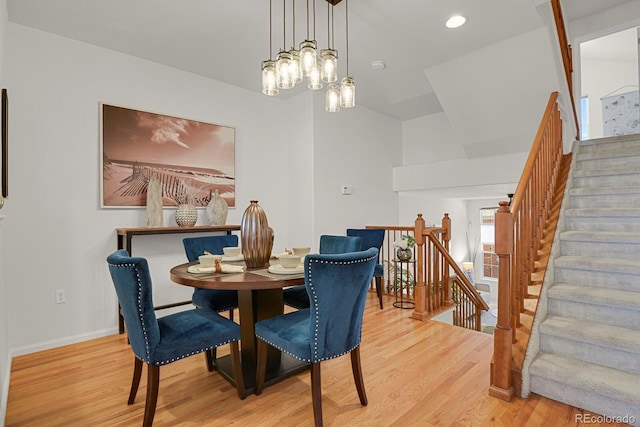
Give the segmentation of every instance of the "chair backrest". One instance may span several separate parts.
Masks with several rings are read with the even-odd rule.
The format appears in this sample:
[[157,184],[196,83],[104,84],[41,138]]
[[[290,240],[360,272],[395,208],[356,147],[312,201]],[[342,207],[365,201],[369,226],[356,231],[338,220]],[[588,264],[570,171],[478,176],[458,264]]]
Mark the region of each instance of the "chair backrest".
[[309,331],[312,350],[311,358],[313,363],[342,355],[352,350],[360,343],[363,314],[368,289],[378,257],[378,249],[370,248],[365,251],[352,252],[341,254],[308,254],[305,259],[305,285],[310,298],[310,327]]
[[186,255],[189,262],[197,261],[199,256],[204,254],[205,250],[212,254],[219,255],[223,255],[223,247],[234,247],[238,246],[238,235],[221,235],[219,236],[209,236],[189,238],[184,238],[183,243]]
[[337,254],[360,251],[362,247],[362,241],[361,237],[349,236],[320,235],[319,254]]
[[147,260],[139,257],[130,257],[125,249],[121,249],[110,255],[107,259],[109,269],[116,291],[124,319],[130,343],[134,354],[140,359],[149,363],[153,357],[152,353],[160,340],[160,333],[157,318],[155,314],[152,293],[152,283],[149,271]]
[[346,232],[347,236],[359,236],[362,240],[362,250],[374,247],[380,251],[384,241],[385,235],[385,229],[347,229]]

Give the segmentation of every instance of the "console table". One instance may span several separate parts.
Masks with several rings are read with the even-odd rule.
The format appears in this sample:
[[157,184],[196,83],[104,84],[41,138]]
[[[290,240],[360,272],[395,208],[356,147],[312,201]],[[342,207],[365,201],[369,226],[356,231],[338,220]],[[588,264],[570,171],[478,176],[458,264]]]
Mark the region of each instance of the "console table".
[[[152,227],[116,228],[117,244],[117,249],[126,249],[131,257],[133,256],[132,249],[132,240],[133,236],[159,235],[164,234],[202,233],[217,232],[225,232],[230,235],[234,231],[240,231],[240,225],[207,225],[205,226],[181,227],[176,226],[170,227]],[[184,301],[153,307],[157,310],[170,308],[191,303],[191,301]],[[119,333],[124,333],[124,319],[118,305],[118,317]]]

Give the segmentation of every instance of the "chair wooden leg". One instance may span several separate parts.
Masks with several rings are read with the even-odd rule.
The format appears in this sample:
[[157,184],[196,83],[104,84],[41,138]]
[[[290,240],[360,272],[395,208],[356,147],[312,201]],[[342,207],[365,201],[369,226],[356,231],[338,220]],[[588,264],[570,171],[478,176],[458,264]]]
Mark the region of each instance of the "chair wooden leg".
[[215,363],[217,351],[216,352],[217,348],[214,347],[213,349],[207,350],[203,353],[205,354],[207,368],[209,372],[210,372],[216,369]]
[[255,385],[255,394],[259,396],[262,392],[264,386],[264,382],[266,374],[267,356],[267,343],[261,339],[257,339],[257,361]]
[[322,406],[321,376],[320,362],[313,362],[311,368],[311,375],[312,397],[315,427],[323,427]]
[[382,290],[381,277],[376,277],[375,280],[376,288],[376,292],[379,299],[380,310],[381,309],[383,309],[383,297]]
[[360,347],[358,346],[353,350],[351,352],[351,358],[353,375],[360,401],[363,406],[367,406],[368,402],[365,390],[361,367],[360,352]]
[[147,391],[143,423],[143,427],[152,427],[158,397],[159,379],[159,366],[147,364]]
[[245,388],[242,369],[242,365],[240,357],[239,346],[238,341],[234,341],[230,343],[232,361],[232,365],[236,387],[237,392],[238,396],[241,400],[244,400],[246,396],[245,392]]
[[134,359],[134,370],[131,388],[130,393],[128,400],[129,405],[133,404],[136,396],[140,381],[141,377],[142,369],[143,362],[135,356]]
[[229,317],[231,321],[234,321],[234,309],[230,309],[229,312]]

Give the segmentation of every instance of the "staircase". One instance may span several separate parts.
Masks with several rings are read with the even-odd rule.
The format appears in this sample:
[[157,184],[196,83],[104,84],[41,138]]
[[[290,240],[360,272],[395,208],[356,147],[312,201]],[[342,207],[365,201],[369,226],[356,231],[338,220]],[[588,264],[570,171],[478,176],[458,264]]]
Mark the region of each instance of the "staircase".
[[640,135],[632,135],[579,142],[575,145],[571,170],[544,280],[522,372],[522,395],[526,397],[531,392],[598,414],[621,418],[616,420],[640,426]]

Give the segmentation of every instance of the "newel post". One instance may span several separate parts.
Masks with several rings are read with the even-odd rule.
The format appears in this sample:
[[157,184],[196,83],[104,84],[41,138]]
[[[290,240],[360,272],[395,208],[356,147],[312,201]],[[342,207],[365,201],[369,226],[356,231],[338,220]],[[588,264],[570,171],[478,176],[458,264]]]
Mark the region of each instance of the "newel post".
[[500,207],[495,216],[495,251],[499,258],[498,301],[498,316],[497,323],[494,333],[494,351],[491,370],[491,384],[489,390],[489,395],[508,401],[512,400],[514,392],[512,372],[512,341],[513,331],[510,324],[511,280],[510,268],[514,245],[513,217],[508,206],[508,202],[504,201],[499,203]]
[[[453,303],[451,296],[450,268],[446,259],[442,255],[443,267],[443,273],[442,271],[443,278],[444,300],[446,305],[449,305]],[[447,252],[449,252],[451,236],[451,220],[448,213],[445,213],[443,217],[442,222],[443,233],[442,235],[443,245]]]
[[425,222],[422,216],[422,213],[418,213],[415,223],[414,236],[416,248],[417,265],[416,282],[414,286],[414,294],[415,308],[411,316],[412,318],[423,321],[429,319],[429,314],[427,310],[425,285],[424,280],[424,247],[425,241],[424,236]]

